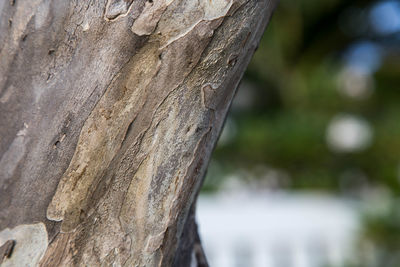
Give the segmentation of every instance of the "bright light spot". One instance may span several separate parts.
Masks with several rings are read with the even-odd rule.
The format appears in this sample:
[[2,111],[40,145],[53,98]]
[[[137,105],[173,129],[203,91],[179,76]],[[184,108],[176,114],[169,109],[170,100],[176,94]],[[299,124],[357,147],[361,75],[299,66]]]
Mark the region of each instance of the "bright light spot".
[[361,72],[356,69],[352,68],[344,68],[340,73],[338,77],[338,86],[337,88],[340,93],[345,96],[359,100],[366,99],[373,93],[374,83],[371,75]]
[[391,34],[400,31],[400,3],[397,1],[387,1],[379,3],[372,8],[370,15],[371,22],[374,29],[377,33],[384,34]]
[[377,45],[371,42],[359,42],[349,48],[345,56],[346,65],[351,68],[356,70],[361,73],[370,74],[376,71],[380,67],[381,63],[381,48]]
[[367,121],[363,119],[356,116],[350,115],[339,115],[332,119],[328,127],[326,136],[327,142],[329,146],[333,151],[340,152],[352,152],[364,150],[366,148],[370,145],[372,138],[372,130]]

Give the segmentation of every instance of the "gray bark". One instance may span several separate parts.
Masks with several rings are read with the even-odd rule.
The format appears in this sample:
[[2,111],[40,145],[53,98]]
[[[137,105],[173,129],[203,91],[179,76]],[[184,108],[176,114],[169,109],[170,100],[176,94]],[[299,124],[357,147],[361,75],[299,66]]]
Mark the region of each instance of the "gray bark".
[[266,26],[275,5],[275,0],[148,0],[93,0],[89,1],[41,0],[0,0],[0,249],[2,266],[188,266],[192,254],[196,254],[199,265],[204,264],[194,219],[194,203],[202,181],[208,161],[221,129],[236,88]]

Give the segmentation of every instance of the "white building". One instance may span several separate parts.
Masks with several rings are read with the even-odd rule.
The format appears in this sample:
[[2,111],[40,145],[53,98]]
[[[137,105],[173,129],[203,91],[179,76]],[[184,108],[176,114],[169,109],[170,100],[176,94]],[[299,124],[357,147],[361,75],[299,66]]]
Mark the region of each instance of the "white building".
[[211,267],[304,267],[343,266],[345,260],[351,253],[352,244],[357,235],[359,224],[358,212],[352,203],[321,195],[309,194],[275,193],[233,193],[210,196],[202,194],[199,199],[197,209],[199,229],[203,244]]

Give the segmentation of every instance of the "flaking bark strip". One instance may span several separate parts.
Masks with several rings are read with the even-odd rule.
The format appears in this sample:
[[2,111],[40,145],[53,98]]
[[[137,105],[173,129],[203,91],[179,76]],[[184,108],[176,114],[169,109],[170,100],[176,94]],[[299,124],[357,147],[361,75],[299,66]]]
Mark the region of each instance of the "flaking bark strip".
[[47,232],[44,223],[38,223],[36,224],[19,225],[12,229],[7,228],[1,231],[0,232],[0,246],[2,246],[11,240],[12,247],[8,254],[0,262],[2,267],[27,266],[37,266],[39,262],[44,255],[47,248],[48,242]]
[[132,6],[132,3],[136,0],[108,0],[106,5],[105,14],[105,20],[108,21],[113,21],[121,17],[122,17],[126,16],[129,12]]
[[[123,141],[132,119],[136,117],[142,109],[146,109],[146,105],[159,96],[149,96],[146,91],[155,91],[161,89],[165,91],[172,90],[184,80],[191,70],[187,64],[189,62],[193,63],[197,62],[201,53],[206,46],[214,30],[221,24],[205,21],[200,23],[196,22],[195,27],[188,32],[184,29],[177,29],[186,34],[170,43],[168,47],[160,48],[162,42],[157,42],[157,36],[143,48],[139,52],[122,71],[119,78],[113,83],[95,107],[82,129],[75,153],[69,166],[58,186],[55,194],[47,210],[47,218],[56,221],[62,221],[61,232],[73,231],[82,220],[82,214],[88,213],[87,201],[90,197],[89,190],[93,184],[97,184],[98,180],[105,171],[121,147]],[[214,7],[220,7],[223,11],[210,10],[210,6],[202,3],[201,7],[205,18],[219,18],[228,12],[230,4],[224,0],[220,0]],[[163,18],[158,26],[160,30],[165,29],[171,30],[165,24],[176,19],[168,16],[172,10],[166,10],[166,15],[171,21]],[[175,51],[189,50],[193,51],[183,56]],[[157,55],[162,52],[164,56],[162,61]],[[197,12],[198,6],[190,7]],[[193,21],[193,17],[188,17],[189,22]],[[176,5],[169,8],[179,8]],[[201,43],[203,49],[198,49]],[[146,103],[143,107],[139,103]],[[193,27],[190,22],[188,27]],[[168,36],[166,32],[163,36]],[[196,65],[191,64],[192,68]]]
[[[73,246],[81,248],[74,257],[75,261],[85,265],[98,265],[105,259],[127,266],[166,266],[171,260],[183,228],[184,220],[201,180],[207,160],[217,136],[238,79],[235,75],[235,83],[229,81],[234,70],[243,65],[243,57],[238,57],[238,64],[227,64],[232,53],[226,53],[222,51],[233,51],[240,54],[241,45],[248,35],[248,29],[234,24],[237,18],[228,18],[226,23],[220,19],[199,22],[191,32],[177,39],[162,50],[156,49],[157,59],[161,61],[158,69],[145,90],[148,95],[143,103],[140,98],[141,109],[147,111],[138,113],[130,131],[126,131],[132,121],[132,114],[126,118],[126,129],[121,129],[121,141],[125,140],[107,167],[112,177],[103,196],[97,196],[96,210],[92,212],[85,211],[85,223],[76,229]],[[136,85],[138,77],[130,73],[133,63],[120,75],[121,79],[110,86],[118,87],[125,92]],[[240,11],[239,21],[249,27],[255,2],[249,2],[248,8]],[[207,107],[202,99],[202,88],[212,83],[214,90],[208,90],[207,99],[216,101],[212,105],[215,111]],[[149,37],[150,43],[158,47],[164,42],[155,35]],[[117,88],[110,99],[123,99],[124,94],[119,94]],[[100,173],[93,180],[89,188],[105,175]],[[101,112],[108,119],[112,114],[105,109]],[[63,223],[67,221],[74,222],[67,212]],[[68,209],[81,211],[78,206],[71,205]],[[91,225],[90,229],[82,228],[86,224]],[[90,253],[96,247],[96,256]],[[157,57],[162,52],[162,58]],[[121,205],[121,210],[115,208]]]

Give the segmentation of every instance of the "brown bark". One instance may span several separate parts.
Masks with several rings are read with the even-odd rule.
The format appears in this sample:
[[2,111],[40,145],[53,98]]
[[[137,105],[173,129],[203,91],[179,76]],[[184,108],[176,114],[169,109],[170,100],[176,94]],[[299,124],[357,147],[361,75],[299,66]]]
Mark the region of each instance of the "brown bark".
[[202,258],[193,215],[188,216],[200,187],[209,158],[222,126],[237,85],[258,43],[275,5],[275,0],[158,0],[99,0],[85,1],[45,0],[11,0],[0,3],[0,246],[13,244],[12,252],[0,256],[4,266],[167,266],[188,266],[189,254],[196,253],[199,262]]

